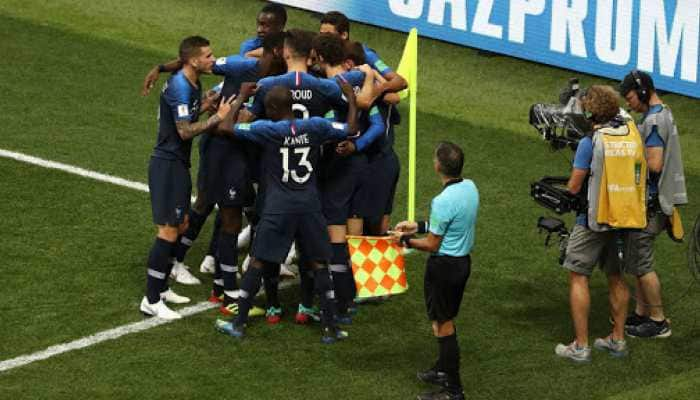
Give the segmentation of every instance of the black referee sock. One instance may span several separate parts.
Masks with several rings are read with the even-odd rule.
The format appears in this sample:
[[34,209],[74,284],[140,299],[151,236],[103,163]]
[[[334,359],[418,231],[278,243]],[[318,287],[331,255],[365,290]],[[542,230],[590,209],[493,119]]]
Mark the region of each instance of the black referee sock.
[[336,308],[335,301],[335,295],[329,271],[326,266],[314,270],[314,288],[316,293],[319,297],[319,301],[321,308],[321,321],[322,327],[331,327],[335,325]]
[[263,278],[263,282],[268,308],[272,307],[279,308],[280,306],[278,295],[279,278],[280,270],[280,264],[270,263],[266,263],[264,269]]
[[242,279],[238,302],[238,314],[234,321],[237,326],[242,326],[247,322],[249,310],[252,308],[252,301],[259,290],[261,285],[261,281],[263,274],[263,268],[251,266],[247,270]]
[[186,254],[198,236],[204,224],[209,213],[203,214],[199,214],[192,209],[190,209],[189,216],[189,226],[186,232],[179,238],[175,247],[174,254],[175,257],[178,262],[183,262]]
[[459,371],[460,363],[460,351],[456,333],[451,335],[442,337],[438,337],[438,339],[440,350],[440,360],[439,362],[447,376],[447,389],[453,393],[458,393],[462,391],[462,385]]
[[347,314],[349,305],[354,298],[355,292],[355,284],[352,272],[349,266],[349,253],[346,243],[332,243],[332,253],[330,269],[333,283],[337,297],[337,302],[338,313],[343,314]]
[[236,273],[238,272],[237,258],[238,256],[238,250],[237,245],[238,235],[226,233],[222,231],[219,235],[219,255],[218,259],[220,266],[224,283],[224,291],[232,291],[238,289]]
[[309,308],[313,307],[314,289],[314,273],[309,264],[308,261],[302,258],[299,262],[300,285],[301,293],[301,304],[305,307]]
[[174,246],[174,244],[163,239],[156,237],[149,254],[147,274],[147,288],[146,295],[150,304],[154,304],[160,301],[160,294],[163,288],[166,285],[169,272],[168,267]]

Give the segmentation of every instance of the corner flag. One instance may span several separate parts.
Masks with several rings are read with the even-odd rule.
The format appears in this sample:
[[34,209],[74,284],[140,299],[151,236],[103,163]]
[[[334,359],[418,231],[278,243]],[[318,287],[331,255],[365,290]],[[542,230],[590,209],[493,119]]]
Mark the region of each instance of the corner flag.
[[408,159],[409,167],[408,195],[407,208],[407,216],[409,221],[415,221],[416,179],[416,106],[418,58],[418,33],[416,28],[412,28],[409,34],[397,72],[400,75],[408,82],[408,88],[399,93],[401,99],[409,97],[410,106],[409,111],[409,155]]

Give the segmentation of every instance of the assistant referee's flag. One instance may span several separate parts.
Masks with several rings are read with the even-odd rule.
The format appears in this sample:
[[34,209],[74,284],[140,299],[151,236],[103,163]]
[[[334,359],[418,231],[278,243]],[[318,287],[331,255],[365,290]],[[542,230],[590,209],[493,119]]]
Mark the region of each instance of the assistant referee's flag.
[[412,28],[409,34],[397,72],[400,75],[408,82],[408,88],[399,93],[402,100],[409,96],[410,105],[409,118],[409,152],[408,161],[409,171],[407,211],[407,216],[409,221],[415,221],[416,180],[416,122],[417,118],[416,99],[417,92],[418,52],[418,32],[416,28]]
[[348,236],[348,246],[351,258],[353,274],[356,285],[358,298],[369,298],[403,293],[408,289],[408,285],[405,270],[404,257],[402,253],[402,247],[390,237],[378,237]]

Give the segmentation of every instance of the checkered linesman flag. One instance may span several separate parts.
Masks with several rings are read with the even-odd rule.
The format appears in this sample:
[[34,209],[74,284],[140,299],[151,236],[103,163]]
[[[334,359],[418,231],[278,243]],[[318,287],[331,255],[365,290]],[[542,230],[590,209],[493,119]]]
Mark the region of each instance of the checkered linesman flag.
[[389,237],[348,236],[348,245],[351,258],[353,273],[357,289],[357,298],[369,298],[403,293],[408,289],[408,285],[405,270],[405,264],[401,246]]

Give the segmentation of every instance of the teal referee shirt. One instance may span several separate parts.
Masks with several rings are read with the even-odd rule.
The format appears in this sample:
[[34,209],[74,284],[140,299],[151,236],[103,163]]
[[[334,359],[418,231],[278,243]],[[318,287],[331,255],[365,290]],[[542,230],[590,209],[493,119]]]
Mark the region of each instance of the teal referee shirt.
[[473,181],[466,179],[450,181],[446,184],[442,192],[432,200],[429,227],[429,231],[435,235],[442,237],[441,245],[437,254],[456,257],[467,256],[471,251],[475,238],[475,230],[479,201],[478,191]]

